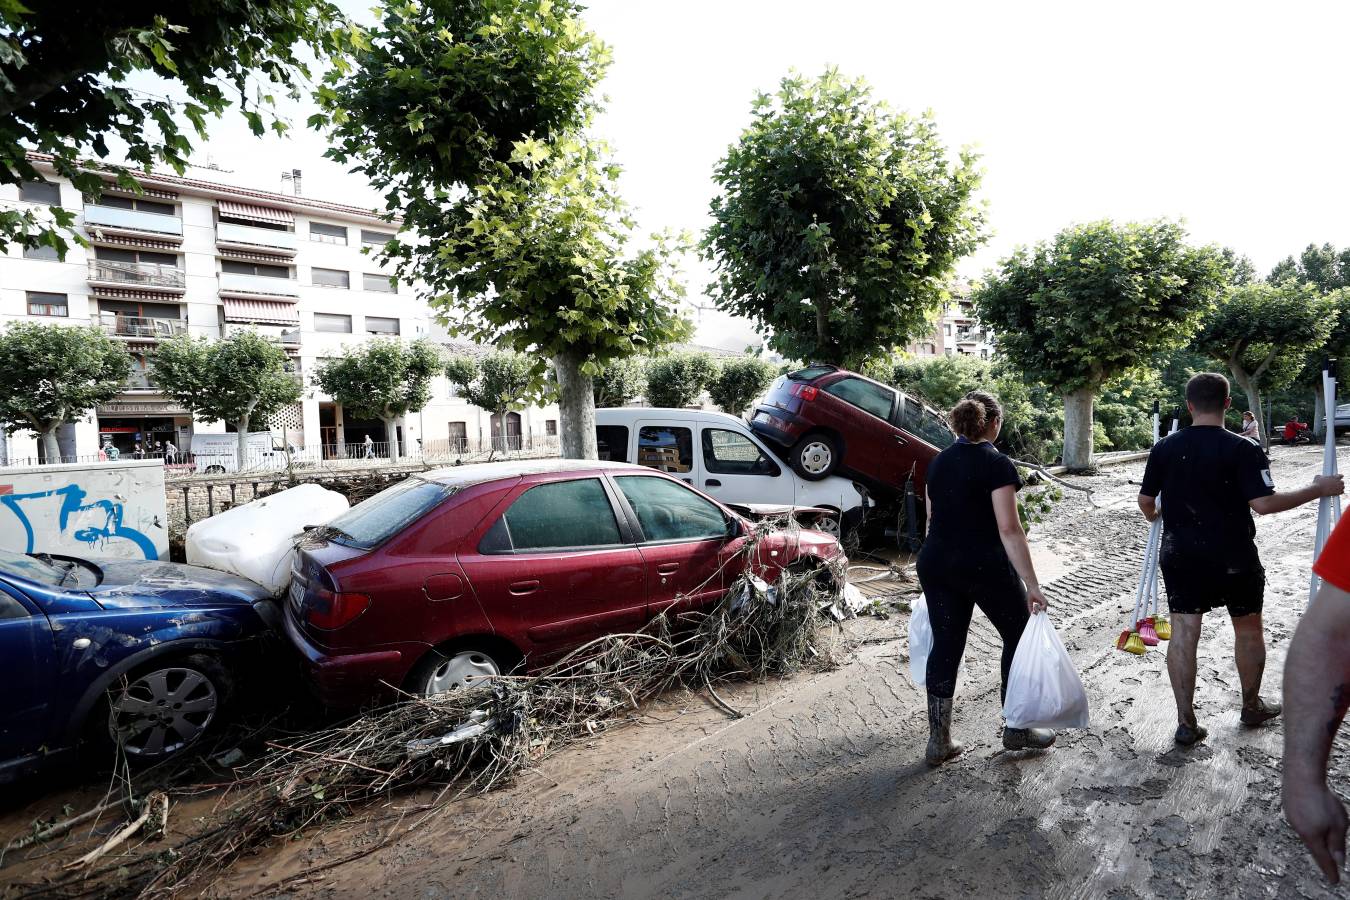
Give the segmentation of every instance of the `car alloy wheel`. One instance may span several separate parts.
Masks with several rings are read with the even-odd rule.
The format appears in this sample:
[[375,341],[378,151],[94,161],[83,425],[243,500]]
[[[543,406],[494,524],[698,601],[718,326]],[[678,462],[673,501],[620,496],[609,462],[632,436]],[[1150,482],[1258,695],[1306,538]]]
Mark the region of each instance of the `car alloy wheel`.
[[114,692],[110,699],[109,730],[112,738],[132,757],[147,759],[167,756],[189,745],[205,732],[218,711],[219,697],[215,686],[205,674],[193,668],[165,667],[140,674],[119,693]]
[[822,532],[838,540],[841,534],[841,524],[839,514],[831,512],[830,514],[823,516],[817,520],[811,527],[815,530]]
[[483,679],[496,677],[501,674],[499,666],[491,657],[480,651],[470,650],[456,653],[442,659],[441,663],[430,670],[422,686],[421,693],[425,696],[430,696],[467,687]]
[[801,465],[805,472],[811,475],[821,475],[829,471],[833,462],[833,449],[828,443],[818,440],[813,440],[806,443],[802,448],[799,454]]

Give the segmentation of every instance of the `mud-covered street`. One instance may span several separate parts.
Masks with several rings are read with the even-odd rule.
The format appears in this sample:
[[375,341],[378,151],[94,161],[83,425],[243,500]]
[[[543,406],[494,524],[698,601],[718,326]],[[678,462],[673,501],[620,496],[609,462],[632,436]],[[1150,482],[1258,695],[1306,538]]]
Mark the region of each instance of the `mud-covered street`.
[[[1173,746],[1174,714],[1161,647],[1137,658],[1115,650],[1147,534],[1133,503],[1143,463],[1115,466],[1088,480],[1098,507],[1072,491],[1032,536],[1057,625],[1082,672],[1093,707],[1092,729],[1064,734],[1050,752],[1008,753],[999,744],[997,638],[978,614],[957,694],[957,733],[971,751],[936,772],[921,763],[926,726],[922,694],[902,671],[904,616],[850,623],[849,635],[862,642],[850,663],[828,674],[744,688],[728,697],[748,715],[732,721],[697,697],[674,698],[636,725],[555,756],[508,790],[426,810],[433,794],[396,800],[377,820],[307,836],[239,864],[220,895],[279,890],[326,896],[700,897],[913,896],[1087,897],[1330,896],[1279,810],[1281,726],[1247,730],[1238,724],[1238,684],[1231,657],[1231,631],[1222,613],[1210,614],[1202,644],[1198,710],[1212,734],[1206,743],[1187,750]],[[1258,538],[1269,576],[1266,612],[1270,651],[1265,693],[1278,696],[1284,652],[1305,601],[1315,513],[1311,507],[1260,521]],[[1319,469],[1320,449],[1274,450],[1278,486],[1301,485]],[[380,841],[398,830],[394,843],[351,862],[322,869]],[[1350,765],[1340,744],[1335,770],[1350,785]]]

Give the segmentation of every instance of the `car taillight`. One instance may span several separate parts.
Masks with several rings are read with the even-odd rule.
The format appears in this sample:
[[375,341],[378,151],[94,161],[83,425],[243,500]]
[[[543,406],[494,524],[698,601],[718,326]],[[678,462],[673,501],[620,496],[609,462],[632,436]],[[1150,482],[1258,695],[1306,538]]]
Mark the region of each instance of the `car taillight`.
[[820,391],[815,386],[798,384],[793,386],[791,392],[796,396],[805,401],[814,401],[817,397]]
[[349,624],[361,615],[370,606],[371,600],[369,595],[335,591],[336,586],[330,574],[324,569],[312,581],[305,597],[305,617],[308,624],[320,630],[333,630]]

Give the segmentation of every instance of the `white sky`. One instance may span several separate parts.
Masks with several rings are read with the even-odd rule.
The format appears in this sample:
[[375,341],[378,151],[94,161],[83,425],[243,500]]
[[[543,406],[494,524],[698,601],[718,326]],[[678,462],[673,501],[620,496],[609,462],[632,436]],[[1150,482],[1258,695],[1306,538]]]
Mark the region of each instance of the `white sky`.
[[[1093,2],[928,2],[756,0],[593,0],[585,19],[616,52],[602,89],[610,101],[598,127],[624,167],[622,187],[644,230],[704,228],[713,187],[711,169],[748,121],[753,92],[772,89],[791,67],[813,75],[834,63],[844,74],[862,76],[896,109],[935,111],[941,136],[953,147],[972,143],[983,155],[991,241],[958,271],[976,277],[1016,245],[1047,238],[1068,223],[1106,217],[1121,221],[1162,216],[1184,219],[1195,241],[1226,244],[1251,257],[1261,272],[1312,241],[1350,244],[1350,187],[1345,174],[1350,118],[1346,116],[1345,36],[1350,33],[1350,3]],[[306,195],[371,204],[376,198],[360,180],[321,158],[323,138],[303,131],[302,108],[293,140],[256,140],[235,114],[216,124],[201,157],[236,172],[229,180],[277,189],[282,168],[303,168]],[[750,325],[707,309],[700,314],[698,342],[739,350],[755,339]],[[691,300],[700,304],[708,268],[693,259],[686,268]],[[364,14],[365,2],[352,1],[352,13]]]

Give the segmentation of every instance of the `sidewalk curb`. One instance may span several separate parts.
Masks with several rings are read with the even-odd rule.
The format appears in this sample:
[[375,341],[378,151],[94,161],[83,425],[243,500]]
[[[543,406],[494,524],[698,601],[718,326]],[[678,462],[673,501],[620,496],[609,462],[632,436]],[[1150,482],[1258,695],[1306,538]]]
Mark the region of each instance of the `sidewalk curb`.
[[[1147,459],[1150,454],[1150,450],[1142,450],[1094,459],[1094,465],[1100,468],[1105,466]],[[1068,470],[1066,466],[1061,465],[1050,467],[1046,470],[1050,475],[1061,476],[1067,474]]]

